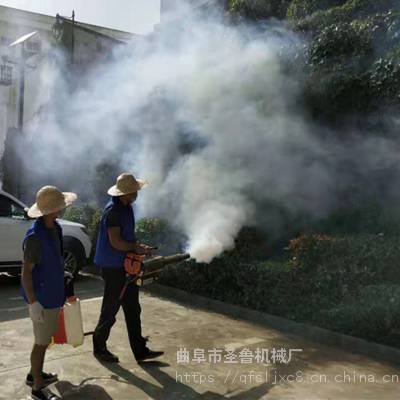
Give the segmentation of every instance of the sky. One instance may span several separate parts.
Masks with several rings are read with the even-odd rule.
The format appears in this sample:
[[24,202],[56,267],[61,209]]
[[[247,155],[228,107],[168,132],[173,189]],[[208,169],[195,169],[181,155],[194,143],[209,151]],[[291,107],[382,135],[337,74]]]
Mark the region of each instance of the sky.
[[0,0],[0,5],[17,8],[33,12],[55,16],[58,13],[65,16],[71,16],[73,10],[75,10],[76,20],[83,22],[125,31],[141,34],[147,33],[153,31],[153,26],[159,22],[160,15],[160,0],[56,0]]

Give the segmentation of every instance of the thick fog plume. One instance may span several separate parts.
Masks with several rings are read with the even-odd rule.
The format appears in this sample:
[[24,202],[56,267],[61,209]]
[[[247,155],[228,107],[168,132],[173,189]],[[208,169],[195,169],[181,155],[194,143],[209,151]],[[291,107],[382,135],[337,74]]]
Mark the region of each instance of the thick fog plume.
[[[341,178],[336,167],[346,160],[346,151],[336,145],[327,146],[312,138],[313,129],[302,116],[297,104],[300,89],[296,75],[295,55],[303,43],[293,34],[278,26],[268,25],[256,30],[229,27],[215,19],[205,21],[192,18],[183,26],[175,24],[117,50],[113,62],[96,70],[72,92],[65,78],[65,64],[56,58],[43,76],[42,88],[48,99],[31,128],[29,162],[35,166],[34,174],[58,179],[64,189],[88,194],[94,169],[100,162],[111,161],[119,165],[120,171],[131,171],[136,175],[149,181],[150,185],[139,194],[138,205],[140,216],[156,216],[166,218],[188,237],[187,250],[199,261],[208,262],[225,250],[232,248],[236,235],[243,226],[258,224],[260,214],[266,229],[274,230],[274,217],[269,218],[267,204],[276,202],[289,209],[323,217],[335,204],[337,180]],[[380,150],[387,151],[384,142]],[[368,161],[362,167],[368,171]]]

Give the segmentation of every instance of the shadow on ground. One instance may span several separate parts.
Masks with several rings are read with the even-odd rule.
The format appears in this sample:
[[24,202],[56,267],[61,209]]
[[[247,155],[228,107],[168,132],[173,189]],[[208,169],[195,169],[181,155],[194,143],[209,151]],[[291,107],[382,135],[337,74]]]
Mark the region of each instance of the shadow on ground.
[[[245,400],[256,400],[260,399],[270,391],[274,385],[272,382],[266,382],[258,386],[238,392],[227,392],[223,394],[209,391],[203,393],[199,393],[191,387],[179,381],[160,369],[171,365],[157,361],[148,361],[139,365],[144,371],[160,384],[160,386],[149,382],[137,376],[130,371],[124,368],[119,364],[101,363],[114,374],[111,377],[119,376],[118,382],[122,382],[136,387],[141,390],[152,399],[156,400],[183,399],[208,400],[220,400],[224,399]],[[276,374],[285,375],[295,374],[296,369],[295,365],[284,365],[276,369]],[[219,383],[215,380],[215,384],[218,388]],[[202,386],[198,385],[199,389]]]
[[70,400],[113,400],[103,387],[93,384],[87,384],[86,382],[91,379],[103,379],[101,378],[91,378],[85,380],[78,385],[75,385],[68,381],[61,381],[55,384],[55,386],[63,399]]

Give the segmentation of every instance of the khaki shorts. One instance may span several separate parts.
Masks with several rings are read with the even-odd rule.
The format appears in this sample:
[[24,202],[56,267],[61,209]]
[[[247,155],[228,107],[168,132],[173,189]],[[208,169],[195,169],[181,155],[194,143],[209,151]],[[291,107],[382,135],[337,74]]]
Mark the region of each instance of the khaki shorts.
[[51,344],[51,339],[58,330],[58,325],[60,310],[60,308],[53,309],[44,309],[44,321],[40,323],[36,322],[33,322],[33,326],[34,340],[35,344],[44,346]]

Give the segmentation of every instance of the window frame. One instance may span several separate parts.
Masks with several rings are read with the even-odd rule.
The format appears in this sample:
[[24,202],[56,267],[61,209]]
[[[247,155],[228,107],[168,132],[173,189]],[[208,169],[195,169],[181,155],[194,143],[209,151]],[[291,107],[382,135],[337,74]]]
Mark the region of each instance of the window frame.
[[[0,217],[5,218],[17,219],[18,220],[22,219],[26,219],[26,215],[25,208],[21,205],[16,202],[12,199],[5,195],[1,193],[0,194],[0,199],[3,200],[3,199],[8,201],[8,202],[11,206],[11,214],[9,215],[2,215],[0,212]],[[22,212],[20,213],[14,213],[15,208],[17,210],[22,210]]]

